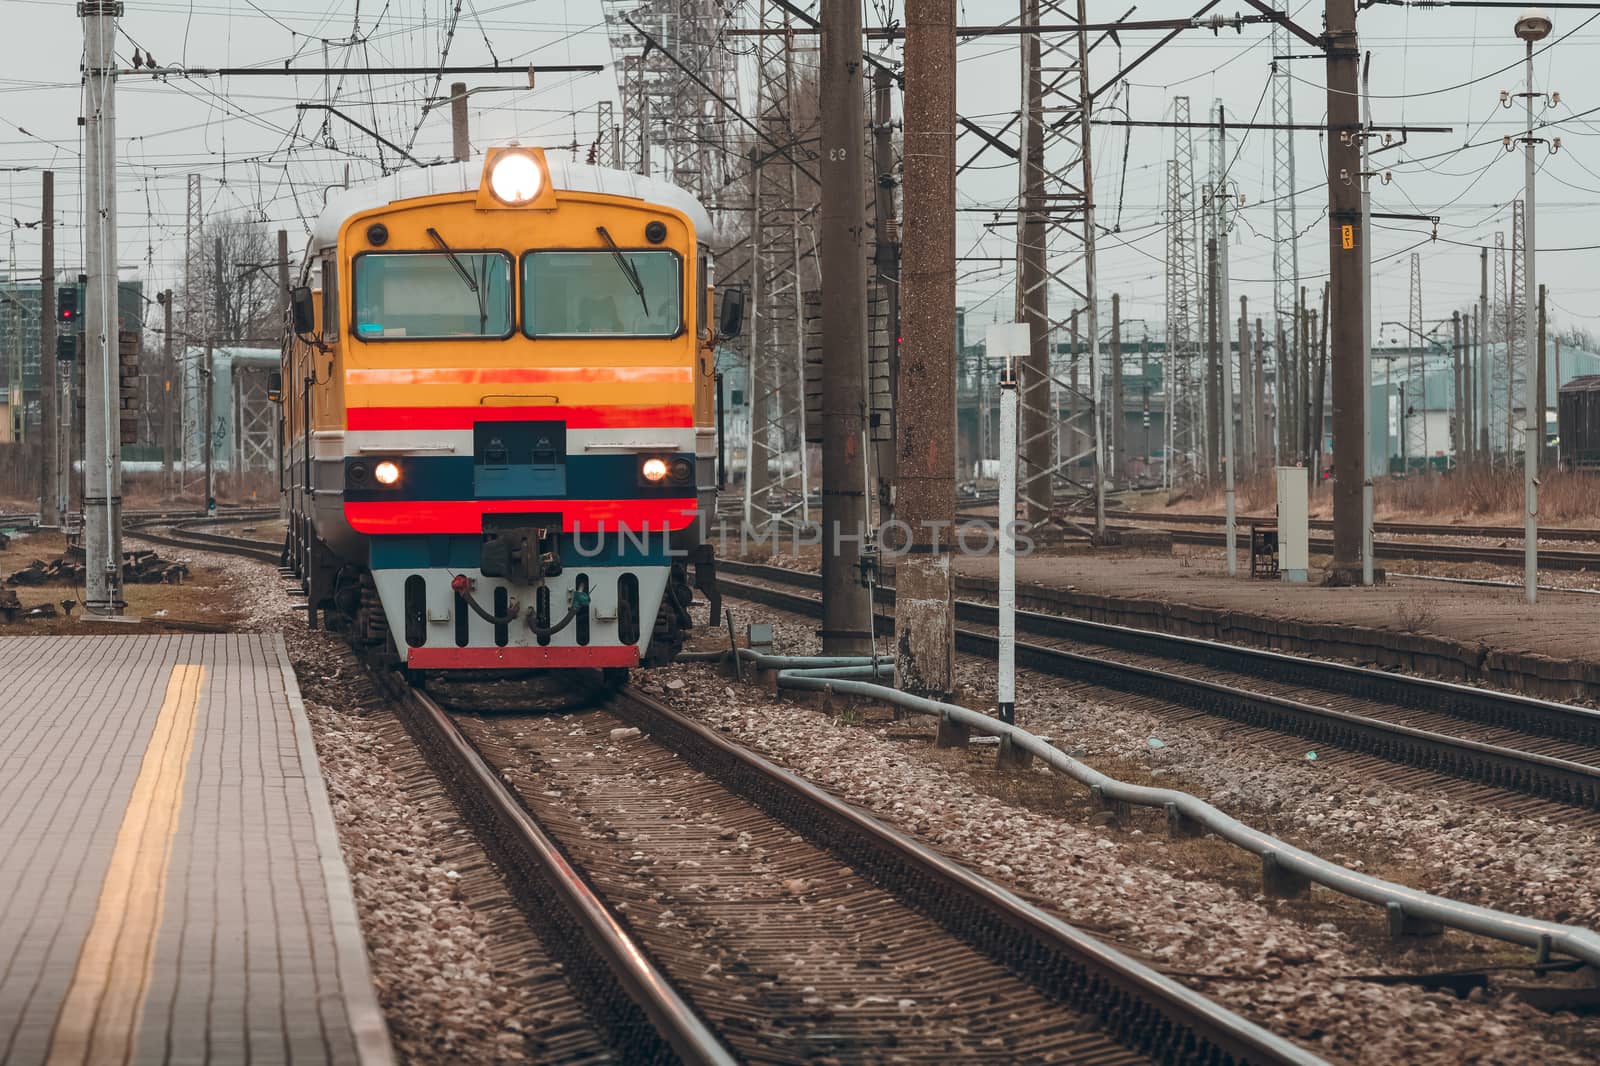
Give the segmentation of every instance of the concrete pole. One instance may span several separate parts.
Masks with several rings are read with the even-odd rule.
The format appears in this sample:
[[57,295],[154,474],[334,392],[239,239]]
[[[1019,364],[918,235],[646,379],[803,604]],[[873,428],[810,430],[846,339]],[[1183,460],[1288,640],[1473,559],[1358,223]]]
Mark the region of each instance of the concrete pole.
[[57,318],[54,251],[54,173],[46,170],[42,176],[40,345],[42,413],[43,424],[40,492],[41,524],[48,529],[61,526],[63,504],[59,490],[60,478],[58,471],[60,459],[59,404],[57,350]]
[[[1533,113],[1533,39],[1527,39],[1525,51],[1526,92],[1525,99],[1527,130],[1525,137],[1524,259],[1526,271],[1525,297],[1539,290],[1541,296],[1539,320],[1524,308],[1526,364],[1525,374],[1526,384],[1524,451],[1525,533],[1524,581],[1526,601],[1531,604],[1537,601],[1538,460],[1543,438],[1542,414],[1543,397],[1534,395],[1535,387],[1542,383],[1540,372],[1540,343],[1543,309],[1542,288],[1536,290],[1535,237],[1535,133]],[[1539,424],[1534,421],[1535,411],[1540,413]],[[1511,377],[1508,373],[1508,394]]]
[[[1018,220],[1018,253],[1017,320],[1029,324],[1030,350],[1021,369],[1021,403],[1022,493],[1025,519],[1032,525],[1046,521],[1053,508],[1054,450],[1052,446],[1057,429],[1050,375],[1044,137],[1043,87],[1040,34],[1022,34],[1022,142],[1019,177],[1022,212]],[[1024,25],[1036,26],[1039,22],[1039,0],[1021,0],[1021,15]]]
[[[1372,466],[1373,444],[1373,427],[1371,423],[1372,374],[1372,264],[1370,216],[1371,211],[1369,135],[1363,135],[1360,142],[1361,160],[1361,216],[1359,228],[1362,282],[1362,302],[1360,356],[1361,393],[1360,397],[1361,481],[1360,551],[1361,583],[1365,588],[1374,585],[1373,533],[1375,503]],[[1369,91],[1370,51],[1362,65],[1362,112],[1365,126],[1372,126],[1371,100]],[[1334,489],[1336,502],[1340,491],[1336,482]],[[1384,453],[1387,461],[1387,439]]]
[[1216,238],[1209,238],[1206,242],[1207,268],[1206,308],[1207,352],[1205,379],[1207,479],[1213,483],[1220,474],[1220,450],[1217,431],[1220,424],[1219,383],[1218,316],[1217,281],[1218,268]]
[[745,526],[747,530],[755,526],[755,512],[758,507],[770,514],[769,485],[769,396],[771,385],[765,344],[761,334],[763,279],[761,192],[762,176],[759,150],[751,149],[751,284],[747,338],[748,366],[746,382],[746,392],[748,413],[744,505]]
[[216,497],[214,436],[215,424],[214,402],[215,398],[214,349],[220,342],[225,318],[225,280],[222,242],[219,237],[214,243],[215,271],[215,321],[211,337],[206,346],[203,375],[205,424],[204,431],[205,506],[208,512],[215,510]]
[[1255,320],[1255,333],[1253,349],[1254,375],[1253,381],[1254,397],[1253,405],[1255,450],[1253,454],[1254,466],[1259,470],[1264,463],[1267,442],[1269,438],[1265,397],[1264,371],[1265,361],[1265,346],[1263,320],[1258,316]]
[[1111,461],[1109,465],[1110,476],[1114,484],[1120,484],[1125,480],[1127,472],[1127,458],[1124,406],[1124,395],[1120,306],[1120,294],[1113,293],[1111,298],[1112,322],[1110,341],[1111,391],[1109,418],[1110,423]]
[[470,156],[467,85],[462,82],[454,82],[451,86],[451,116],[453,151],[453,159],[458,162],[467,160]]
[[[289,329],[289,305],[290,273],[288,232],[281,229],[278,233],[278,320],[286,337]],[[281,517],[287,521],[289,514],[289,498],[285,490],[283,443],[283,406],[281,401],[275,405],[272,417],[273,433],[273,468],[276,474],[280,495],[279,504]],[[280,396],[284,395],[280,386]]]
[[84,336],[85,360],[84,528],[86,612],[99,615],[120,615],[124,607],[121,567],[120,403],[115,138],[115,61],[116,13],[122,5],[101,0],[87,0],[81,7],[85,33],[84,164],[87,294]]
[[164,326],[163,331],[162,394],[161,398],[162,415],[163,487],[170,493],[173,479],[173,460],[176,414],[173,403],[181,405],[182,393],[174,390],[173,337],[173,306],[174,300],[172,290],[168,289],[159,294],[159,302],[162,306]]
[[1459,465],[1463,456],[1462,438],[1464,427],[1463,406],[1461,402],[1464,390],[1461,339],[1461,318],[1458,310],[1452,313],[1452,352],[1453,374],[1452,414],[1450,438],[1454,462]]
[[822,549],[823,605],[822,646],[824,655],[856,655],[872,653],[871,603],[860,565],[861,543],[868,525],[864,457],[866,441],[867,297],[866,217],[861,191],[865,186],[865,129],[861,10],[858,0],[825,0],[822,10],[820,90],[821,100],[821,212],[820,245],[822,304],[829,312],[822,317]]
[[[1237,535],[1236,516],[1235,451],[1233,361],[1231,346],[1225,342],[1222,353],[1222,416],[1225,504],[1226,572],[1231,577],[1237,575]],[[1227,304],[1219,304],[1219,317],[1227,318]],[[1222,243],[1226,247],[1226,230],[1219,226]]]
[[[1332,313],[1332,392],[1334,476],[1333,525],[1335,546],[1330,570],[1335,580],[1351,585],[1362,578],[1363,498],[1362,413],[1367,386],[1362,379],[1364,338],[1363,248],[1369,236],[1362,226],[1359,70],[1360,57],[1356,26],[1356,0],[1328,0],[1325,13],[1326,69],[1328,124],[1328,163],[1330,298]],[[1346,247],[1346,226],[1352,241]]]
[[1474,331],[1478,339],[1478,374],[1480,387],[1479,402],[1479,416],[1480,449],[1485,466],[1492,468],[1490,397],[1492,378],[1489,349],[1487,338],[1489,322],[1488,309],[1488,247],[1480,247],[1480,292]]
[[951,557],[943,540],[954,520],[955,352],[955,179],[956,75],[955,0],[907,0],[904,57],[904,196],[906,217],[917,221],[906,230],[902,275],[904,320],[898,394],[904,409],[919,414],[898,426],[896,519],[909,527],[910,550],[896,561],[897,686],[918,695],[946,699],[954,687],[954,620]]
[[1251,341],[1247,297],[1241,295],[1238,328],[1239,402],[1241,439],[1240,462],[1245,472],[1251,469],[1255,453],[1254,385],[1253,362],[1251,355]]
[[998,714],[1001,722],[1015,724],[1015,619],[1018,395],[1016,369],[1009,357],[1003,366],[1000,384],[999,493],[997,514],[999,527],[999,633],[997,693]]

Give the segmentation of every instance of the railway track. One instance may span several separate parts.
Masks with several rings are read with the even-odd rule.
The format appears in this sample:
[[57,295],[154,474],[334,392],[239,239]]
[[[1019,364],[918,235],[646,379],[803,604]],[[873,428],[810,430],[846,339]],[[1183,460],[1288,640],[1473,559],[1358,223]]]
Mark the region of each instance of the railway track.
[[564,937],[567,971],[591,986],[582,990],[627,1061],[764,1062],[854,1061],[891,1051],[909,1061],[1302,1062],[1317,1059],[1054,918],[663,704],[625,688],[600,709],[564,717],[453,715],[419,691],[404,697],[406,720],[502,864],[529,892],[528,904]]
[[[1066,679],[1067,685],[1176,705],[1189,715],[1225,718],[1266,734],[1292,735],[1320,746],[1334,746],[1372,760],[1375,768],[1404,764],[1421,784],[1445,782],[1476,800],[1519,811],[1542,810],[1579,824],[1600,825],[1600,712],[1527,697],[1267,651],[1029,611],[1017,611],[1018,664]],[[719,565],[724,593],[808,616],[819,614],[818,575],[722,560]],[[957,643],[961,650],[993,658],[998,648],[995,607],[962,600],[957,605]],[[892,590],[884,589],[879,603],[892,603]]]
[[176,547],[185,547],[230,554],[276,565],[283,561],[283,545],[255,538],[232,536],[195,528],[201,526],[269,520],[278,516],[276,508],[197,517],[192,512],[156,513],[143,514],[126,521],[126,527],[130,534],[155,543]]
[[[1373,541],[1373,554],[1382,559],[1417,559],[1431,562],[1490,563],[1504,567],[1522,567],[1523,547],[1502,547],[1485,544],[1431,544],[1418,541]],[[1169,532],[1176,543],[1220,547],[1227,546],[1227,531],[1191,527],[1220,527],[1227,520],[1217,515],[1159,515],[1144,511],[1106,511],[1107,519],[1147,523],[1151,525],[1122,525],[1122,530],[1153,528]],[[1414,525],[1410,523],[1378,522],[1374,528],[1382,534],[1417,536],[1495,536],[1522,541],[1522,530],[1451,525]],[[1600,553],[1540,546],[1539,565],[1543,570],[1600,571]],[[1572,542],[1600,538],[1600,530],[1556,530],[1564,536],[1546,537],[1547,530],[1540,530],[1538,539],[1565,539]],[[1333,539],[1314,535],[1307,543],[1314,554],[1329,555],[1333,550]],[[1238,519],[1238,547],[1250,548],[1250,519]],[[994,525],[995,515],[960,512],[956,520]],[[1331,528],[1331,522],[1315,519],[1311,528]]]
[[[600,708],[562,717],[453,714],[423,691],[396,687],[402,719],[520,898],[520,903],[621,1061],[708,1063],[850,1061],[891,1051],[909,1061],[1080,1061],[1100,1063],[1316,1063],[1322,1060],[1036,908],[1000,887],[653,699],[625,688]],[[169,527],[166,543],[256,558],[269,550],[268,542],[187,529],[195,521]]]
[[[1422,523],[1375,521],[1373,528],[1376,534],[1428,537],[1465,537],[1522,540],[1524,532],[1522,527],[1441,523]],[[1191,514],[1114,509],[1107,509],[1107,517],[1116,519],[1190,525],[1219,526],[1225,524],[1225,516],[1206,514]],[[1554,527],[1540,526],[1539,541],[1600,542],[1600,528]],[[1326,519],[1310,519],[1311,529],[1332,530],[1333,522]],[[1241,516],[1240,523],[1259,519]]]

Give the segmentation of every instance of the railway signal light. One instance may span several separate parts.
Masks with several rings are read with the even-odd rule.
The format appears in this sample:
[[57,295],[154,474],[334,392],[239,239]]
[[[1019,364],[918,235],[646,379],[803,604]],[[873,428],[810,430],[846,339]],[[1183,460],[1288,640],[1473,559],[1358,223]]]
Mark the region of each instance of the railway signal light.
[[72,326],[76,324],[79,311],[79,292],[75,286],[65,286],[58,291],[57,320],[62,326]]

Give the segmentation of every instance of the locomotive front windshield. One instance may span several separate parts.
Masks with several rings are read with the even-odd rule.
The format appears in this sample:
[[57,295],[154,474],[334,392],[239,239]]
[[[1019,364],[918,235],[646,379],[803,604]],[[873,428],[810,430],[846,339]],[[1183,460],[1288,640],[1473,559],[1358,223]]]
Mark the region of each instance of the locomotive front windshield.
[[681,331],[683,282],[680,256],[666,250],[617,250],[584,250],[538,251],[525,254],[522,266],[524,331],[532,337],[608,336],[613,337],[673,337]]
[[356,257],[354,271],[355,330],[362,339],[431,339],[473,337],[505,338],[513,332],[512,259],[506,252],[440,251],[365,253]]

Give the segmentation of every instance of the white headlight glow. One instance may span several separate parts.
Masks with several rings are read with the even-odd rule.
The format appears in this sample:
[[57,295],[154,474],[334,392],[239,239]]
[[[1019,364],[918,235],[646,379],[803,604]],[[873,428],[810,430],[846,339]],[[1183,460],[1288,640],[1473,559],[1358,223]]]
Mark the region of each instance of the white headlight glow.
[[544,175],[538,163],[530,156],[517,151],[499,155],[492,167],[489,178],[491,193],[503,203],[518,206],[529,203],[539,195],[544,181]]
[[653,457],[648,459],[642,464],[641,471],[646,480],[653,482],[659,482],[665,478],[668,472],[667,463],[662,459]]
[[374,470],[374,476],[378,482],[384,485],[394,485],[400,479],[400,471],[398,466],[394,461],[385,460],[377,464]]

